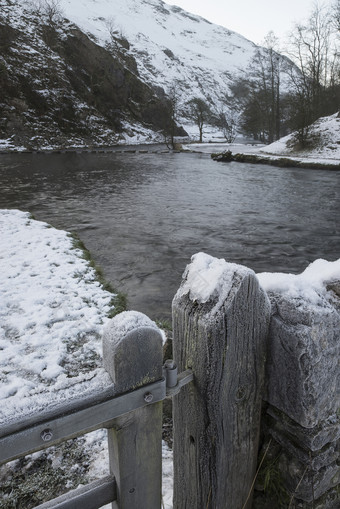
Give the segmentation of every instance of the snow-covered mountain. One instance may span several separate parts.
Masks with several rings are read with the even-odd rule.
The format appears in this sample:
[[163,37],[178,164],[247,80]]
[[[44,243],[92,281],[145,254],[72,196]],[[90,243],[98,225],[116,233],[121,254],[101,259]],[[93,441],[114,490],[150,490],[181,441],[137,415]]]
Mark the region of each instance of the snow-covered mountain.
[[[215,112],[221,111],[221,105],[230,91],[229,86],[248,67],[258,47],[240,35],[181,9],[158,0],[0,0],[0,136],[4,141],[0,146],[7,147],[20,145],[32,148],[82,145],[87,144],[106,145],[123,141],[143,141],[161,139],[160,134],[167,114],[166,96],[173,87],[181,105],[195,97],[204,99]],[[180,120],[187,132],[197,134],[197,129],[183,114]]]
[[18,0],[0,0],[0,148],[22,147],[35,149],[39,148],[92,145],[108,145],[126,140],[152,140],[161,129],[166,103],[158,98],[153,89],[137,76],[137,66],[133,56],[123,51],[125,42],[116,39],[117,47],[109,51],[98,45],[78,28],[63,16],[58,7],[54,9],[54,0],[37,2]]
[[110,31],[114,31],[126,38],[130,46],[129,50],[136,60],[140,77],[151,85],[164,88],[167,93],[174,84],[178,87],[180,95],[186,100],[195,97],[201,97],[217,105],[229,90],[228,86],[236,76],[246,69],[253,57],[257,46],[242,36],[222,26],[213,24],[199,16],[187,12],[179,7],[167,4],[161,0],[61,0],[61,5],[66,16],[84,31],[93,35],[98,43],[103,46],[110,41]]

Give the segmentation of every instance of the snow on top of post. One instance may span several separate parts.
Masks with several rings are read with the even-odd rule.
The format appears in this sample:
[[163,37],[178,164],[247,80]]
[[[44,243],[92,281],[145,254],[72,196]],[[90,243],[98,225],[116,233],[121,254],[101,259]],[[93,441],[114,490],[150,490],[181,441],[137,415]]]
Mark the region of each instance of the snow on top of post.
[[125,336],[134,330],[139,328],[146,327],[153,328],[159,331],[164,341],[165,337],[163,331],[159,329],[155,322],[152,321],[149,317],[144,314],[140,312],[134,311],[125,311],[118,314],[108,323],[104,329],[104,334],[109,341],[112,342],[117,343],[122,340]]
[[244,266],[232,263],[227,263],[225,259],[219,259],[201,252],[192,256],[191,262],[186,268],[183,275],[183,281],[181,286],[177,293],[176,297],[180,297],[188,294],[190,299],[203,304],[218,296],[217,308],[220,302],[225,299],[230,289],[235,272],[242,276],[250,274],[254,274],[252,270]]
[[326,284],[340,280],[340,257],[338,260],[331,262],[321,259],[317,259],[306,268],[301,274],[281,273],[272,273],[266,272],[257,274],[261,286],[268,292],[277,292],[287,297],[296,298],[301,298],[313,304],[318,304],[326,293]]

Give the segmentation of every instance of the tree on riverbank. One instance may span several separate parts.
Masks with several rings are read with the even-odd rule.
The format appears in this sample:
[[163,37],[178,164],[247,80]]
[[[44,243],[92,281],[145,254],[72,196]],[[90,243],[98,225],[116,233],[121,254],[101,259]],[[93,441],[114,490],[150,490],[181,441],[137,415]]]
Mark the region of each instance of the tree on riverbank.
[[264,49],[258,50],[246,76],[236,81],[232,87],[235,98],[241,106],[240,126],[245,134],[269,143],[292,131],[297,131],[296,144],[302,148],[313,142],[310,135],[310,125],[318,118],[332,114],[339,110],[340,102],[340,63],[338,45],[340,34],[340,0],[336,0],[332,10],[316,3],[306,22],[297,24],[291,33],[287,52],[288,58],[281,55],[274,34],[270,32],[265,41]]
[[208,104],[202,99],[197,97],[192,99],[186,103],[186,111],[187,115],[195,124],[199,130],[199,142],[202,143],[203,139],[203,128],[205,124],[212,120],[213,115],[211,110]]
[[290,125],[292,129],[297,131],[297,140],[302,147],[308,143],[309,130],[308,126],[318,118],[335,112],[339,106],[339,54],[335,44],[334,15],[332,11],[316,3],[306,23],[296,25],[291,34],[288,52],[294,63],[298,65],[299,74],[292,73],[292,66],[288,71],[292,86],[290,117]]
[[282,94],[281,87],[282,75],[285,62],[285,58],[279,53],[278,41],[273,32],[270,32],[265,39],[265,44],[264,48],[257,50],[252,63],[248,70],[247,77],[243,77],[235,82],[232,88],[233,93],[241,105],[242,109],[242,113],[240,119],[240,126],[246,134],[262,141],[270,143],[280,138],[284,128],[284,120]]

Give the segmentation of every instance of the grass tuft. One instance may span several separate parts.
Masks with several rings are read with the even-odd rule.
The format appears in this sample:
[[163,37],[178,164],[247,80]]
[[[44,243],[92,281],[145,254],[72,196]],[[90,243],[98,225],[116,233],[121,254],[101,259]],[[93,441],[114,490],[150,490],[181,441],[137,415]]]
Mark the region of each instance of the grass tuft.
[[118,314],[126,310],[128,304],[127,295],[123,293],[116,290],[112,284],[105,279],[102,268],[95,263],[89,250],[88,250],[83,242],[75,232],[68,234],[71,238],[73,243],[73,247],[82,251],[82,257],[88,262],[89,266],[93,269],[95,273],[96,279],[101,285],[104,290],[109,292],[113,294],[110,303],[110,310],[107,317],[112,318]]

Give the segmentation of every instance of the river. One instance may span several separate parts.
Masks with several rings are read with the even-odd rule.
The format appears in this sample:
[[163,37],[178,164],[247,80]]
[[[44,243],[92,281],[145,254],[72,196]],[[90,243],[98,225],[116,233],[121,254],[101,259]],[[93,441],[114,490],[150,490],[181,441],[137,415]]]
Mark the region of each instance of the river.
[[16,154],[0,155],[0,207],[28,210],[39,220],[45,221],[58,228],[77,232],[110,282],[118,289],[128,295],[129,308],[145,312],[153,319],[170,317],[172,299],[181,281],[181,275],[192,254],[203,251],[231,262],[244,264],[258,272],[267,271],[300,272],[311,262],[320,257],[332,261],[340,257],[340,171],[285,169],[268,166],[233,163],[215,163],[207,154],[147,152],[141,154],[137,148],[136,154],[122,151],[93,153]]

